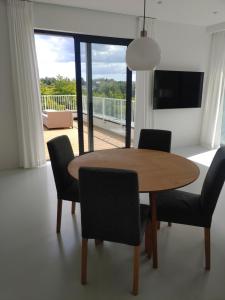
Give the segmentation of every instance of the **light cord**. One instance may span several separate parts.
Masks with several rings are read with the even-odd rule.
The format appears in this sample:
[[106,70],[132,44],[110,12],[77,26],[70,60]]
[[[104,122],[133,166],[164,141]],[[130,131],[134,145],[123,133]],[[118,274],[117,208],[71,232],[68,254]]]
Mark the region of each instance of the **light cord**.
[[146,8],[146,0],[144,0],[144,14],[143,27],[143,33],[145,30],[145,22]]

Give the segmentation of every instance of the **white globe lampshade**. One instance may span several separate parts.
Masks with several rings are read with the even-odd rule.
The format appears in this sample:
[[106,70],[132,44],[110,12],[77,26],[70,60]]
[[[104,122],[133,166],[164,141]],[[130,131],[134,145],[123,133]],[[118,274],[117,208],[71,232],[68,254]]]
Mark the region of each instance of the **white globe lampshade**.
[[141,37],[132,41],[129,45],[126,52],[126,61],[127,65],[130,70],[153,70],[160,62],[161,56],[161,52],[159,47],[157,43],[151,38],[144,36],[146,37]]

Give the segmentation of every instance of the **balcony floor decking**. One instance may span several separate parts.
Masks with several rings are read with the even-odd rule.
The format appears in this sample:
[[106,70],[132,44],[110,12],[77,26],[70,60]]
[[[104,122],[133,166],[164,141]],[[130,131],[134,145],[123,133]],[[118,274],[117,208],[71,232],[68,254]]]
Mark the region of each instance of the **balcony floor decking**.
[[[104,129],[96,126],[94,126],[94,148],[95,150],[99,150],[115,148],[123,147],[125,146],[124,137],[109,130]],[[45,145],[45,151],[46,159],[49,160],[49,156],[46,143],[50,140],[58,136],[63,135],[67,135],[69,138],[71,142],[73,150],[75,155],[79,155],[78,132],[78,126],[77,121],[73,121],[73,128],[65,129],[48,129],[44,126],[43,128]],[[85,123],[84,128],[84,147],[85,151],[88,151],[88,129]],[[121,125],[117,125],[117,126],[121,128]]]

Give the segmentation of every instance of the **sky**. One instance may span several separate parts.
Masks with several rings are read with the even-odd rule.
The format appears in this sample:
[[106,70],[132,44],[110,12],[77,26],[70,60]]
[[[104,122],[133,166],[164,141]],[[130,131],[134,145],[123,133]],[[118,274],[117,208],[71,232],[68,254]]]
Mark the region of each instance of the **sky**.
[[[47,35],[35,34],[35,40],[38,62],[39,74],[40,78],[49,77],[55,77],[59,75],[73,79],[75,78],[75,65],[74,42],[73,38]],[[126,66],[125,59],[126,47],[122,46],[97,44],[92,44],[92,73],[93,79],[102,78],[113,79],[119,81],[126,81]],[[81,43],[81,68],[82,76],[86,81],[86,63],[85,44]]]

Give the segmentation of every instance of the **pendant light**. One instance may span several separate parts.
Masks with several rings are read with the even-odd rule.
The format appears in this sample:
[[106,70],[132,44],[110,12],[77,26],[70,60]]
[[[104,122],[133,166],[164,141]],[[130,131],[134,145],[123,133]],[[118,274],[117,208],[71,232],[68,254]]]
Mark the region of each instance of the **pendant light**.
[[146,8],[146,0],[144,0],[144,9],[143,28],[140,34],[142,36],[141,37],[134,40],[128,45],[126,53],[126,61],[127,65],[130,70],[143,70],[141,71],[153,70],[160,62],[161,56],[161,52],[159,46],[156,42],[156,41],[149,37],[147,37],[147,32],[145,29],[145,22],[146,18],[145,14]]

